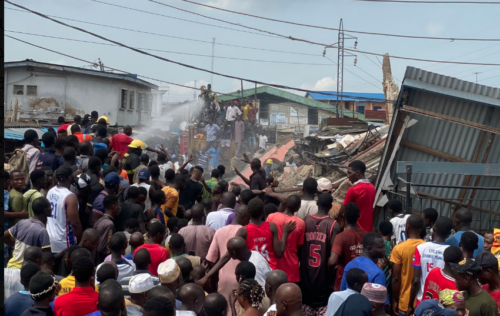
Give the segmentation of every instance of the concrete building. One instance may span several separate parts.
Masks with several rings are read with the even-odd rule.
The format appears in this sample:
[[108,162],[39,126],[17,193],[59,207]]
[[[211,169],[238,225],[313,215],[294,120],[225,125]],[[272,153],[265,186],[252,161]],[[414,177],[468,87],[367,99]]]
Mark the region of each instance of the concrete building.
[[28,60],[23,61],[9,62],[4,63],[4,84],[5,116],[18,104],[21,119],[41,121],[48,120],[54,120],[61,115],[68,119],[73,119],[74,115],[78,114],[82,116],[96,110],[100,116],[104,115],[108,117],[111,125],[129,125],[136,126],[150,122],[153,98],[161,104],[161,92],[158,96],[158,86],[137,78],[138,75],[113,73],[62,65],[52,64]]
[[[363,114],[368,119],[385,119],[386,111],[385,93],[370,93],[348,92],[344,92],[342,101],[340,105],[340,108],[348,110],[355,113]],[[317,91],[321,93],[307,93],[304,97],[328,104],[335,105],[337,101],[336,91]]]
[[[306,125],[319,125],[323,118],[336,117],[336,109],[335,105],[318,101],[311,97],[305,97],[268,86],[263,86],[256,89],[247,89],[242,92],[236,92],[219,96],[220,101],[228,101],[237,100],[243,98],[253,102],[254,96],[257,101],[259,110],[257,114],[259,124],[263,126],[268,126],[275,127],[279,130],[305,126]],[[344,117],[353,117],[364,121],[366,120],[364,114],[356,112],[352,113],[351,111],[341,108]]]

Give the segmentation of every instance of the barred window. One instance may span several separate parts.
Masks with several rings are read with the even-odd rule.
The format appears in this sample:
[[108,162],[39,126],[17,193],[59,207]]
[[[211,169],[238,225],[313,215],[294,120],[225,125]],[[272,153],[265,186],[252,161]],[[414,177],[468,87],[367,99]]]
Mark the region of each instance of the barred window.
[[134,91],[130,91],[130,104],[129,109],[134,109],[135,96],[135,92]]
[[37,94],[37,86],[32,85],[28,85],[27,88],[27,95],[30,96],[36,96]]
[[122,88],[121,99],[122,97],[121,107],[122,109],[126,109],[127,107],[128,91],[123,89]]

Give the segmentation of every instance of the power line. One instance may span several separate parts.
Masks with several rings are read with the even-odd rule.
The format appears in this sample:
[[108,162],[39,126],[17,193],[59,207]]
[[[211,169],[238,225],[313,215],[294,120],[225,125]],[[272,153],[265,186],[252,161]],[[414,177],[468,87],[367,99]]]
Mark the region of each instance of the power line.
[[[377,88],[377,89],[381,89],[381,88],[374,85],[374,84],[359,76],[353,72],[346,68],[343,69],[347,71],[348,71],[348,72],[362,80],[371,85]],[[333,60],[327,57],[328,56],[323,56],[327,59],[336,65],[338,64]],[[337,79],[338,81],[338,78]]]
[[500,4],[500,2],[496,2],[474,1],[428,1],[408,0],[350,0],[353,1],[374,2],[379,2],[384,3],[382,2],[397,3],[422,4],[474,4],[485,5],[489,4],[492,5],[496,5]]
[[[204,43],[208,44],[212,44],[212,42],[208,41],[190,38],[175,36],[152,32],[126,28],[97,23],[80,20],[69,18],[51,15],[47,15],[47,16],[60,19],[82,23],[104,27],[128,31],[157,36],[177,39],[196,42]],[[277,50],[254,47],[244,46],[225,43],[217,42],[216,41],[216,45],[231,47],[271,52],[291,54],[308,56],[323,57],[319,54],[316,54],[297,52]],[[30,13],[29,11],[21,10],[13,8],[3,7],[6,9],[24,13]]]
[[[223,59],[234,60],[247,61],[269,63],[289,64],[300,65],[326,66],[328,66],[331,64],[319,63],[308,63],[283,61],[269,60],[251,59],[239,58],[224,56],[214,56],[214,58]],[[5,30],[5,32],[17,33],[20,34],[49,38],[71,41],[78,42],[100,45],[118,47],[122,46],[105,43],[68,38],[52,36],[47,35],[24,32],[15,31],[9,30]],[[137,47],[137,49],[152,51],[162,52],[175,54],[195,56],[211,58],[213,56],[211,55],[197,54],[184,52],[170,51],[157,49],[147,48],[143,48]]]
[[[259,16],[241,12],[225,9],[217,7],[188,0],[180,0],[185,2],[214,9],[227,12],[245,16],[276,22],[306,27],[313,28],[338,31],[340,29],[336,28],[300,23],[276,19]],[[488,39],[466,38],[455,38],[435,37],[421,36],[405,35],[397,34],[381,33],[361,31],[349,30],[344,30],[345,32],[363,34],[381,36],[385,36],[405,38],[420,39],[442,40],[461,41],[499,41],[500,39]],[[500,4],[500,2],[469,2],[468,3],[483,4]],[[154,0],[146,0],[148,1],[163,4],[159,2]],[[90,1],[101,2],[96,0],[92,0]],[[373,0],[362,0],[365,1],[375,1]],[[409,2],[407,1],[399,1],[402,2]],[[467,2],[459,2],[462,3],[467,3]],[[174,8],[176,7],[170,6],[168,6]],[[378,2],[377,0],[374,2]]]

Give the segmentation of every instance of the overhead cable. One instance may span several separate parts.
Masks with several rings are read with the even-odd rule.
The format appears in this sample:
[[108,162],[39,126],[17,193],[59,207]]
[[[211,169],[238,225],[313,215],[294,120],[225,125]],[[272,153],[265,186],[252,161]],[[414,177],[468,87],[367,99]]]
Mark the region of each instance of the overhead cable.
[[[339,29],[330,27],[300,23],[290,21],[282,20],[255,15],[236,11],[217,7],[189,0],[181,0],[181,1],[205,7],[222,11],[255,18],[265,20],[276,22],[305,27],[328,30],[339,31]],[[369,32],[365,31],[349,30],[344,29],[344,32],[370,35],[381,36],[398,37],[403,38],[422,39],[437,40],[460,41],[500,41],[500,39],[489,39],[467,38],[454,38],[422,36],[397,34],[383,33]],[[484,4],[500,4],[500,2],[485,2],[481,3],[473,2],[469,2],[467,3]],[[162,4],[161,2],[154,0],[146,0],[148,1]],[[365,1],[369,1],[380,2],[375,0],[362,0]],[[97,0],[90,0],[96,2],[102,2]],[[403,2],[409,2],[407,1],[400,1]],[[176,7],[170,6],[168,6],[174,8]]]
[[384,2],[393,3],[399,3],[420,4],[467,4],[488,5],[496,5],[500,4],[500,2],[475,1],[430,1],[410,0],[349,0],[352,1],[375,2],[379,2],[384,3]]
[[[240,58],[225,56],[216,56],[183,52],[171,51],[156,49],[148,48],[144,48],[136,47],[138,49],[168,53],[184,55],[203,57],[212,58],[212,57],[220,59],[231,60],[249,61],[254,62],[272,63],[283,64],[303,65],[322,66],[329,66],[332,64],[324,63],[307,63],[288,61],[267,60],[253,59]],[[119,47],[122,47],[119,45],[105,43],[90,41],[68,38],[52,36],[41,34],[30,33],[26,32],[22,32],[9,30],[4,30],[7,32],[22,34],[41,37],[58,39],[63,40],[86,43],[100,45]]]

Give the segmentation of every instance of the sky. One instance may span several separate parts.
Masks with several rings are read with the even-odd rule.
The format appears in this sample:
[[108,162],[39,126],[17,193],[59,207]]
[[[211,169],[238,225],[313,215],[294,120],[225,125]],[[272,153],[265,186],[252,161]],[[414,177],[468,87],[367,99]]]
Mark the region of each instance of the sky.
[[[210,70],[212,66],[212,42],[215,37],[214,56],[214,71],[240,77],[305,89],[335,91],[337,86],[337,49],[328,49],[324,58],[323,47],[270,36],[254,31],[169,8],[147,0],[101,0],[107,3],[130,7],[137,10],[128,10],[89,0],[12,0],[16,3],[45,14],[144,32],[161,34],[165,36],[128,31],[66,20],[60,20],[133,47],[159,50],[168,52],[152,51],[148,52],[183,63]],[[350,30],[454,38],[500,38],[500,5],[430,4],[378,3],[343,0],[195,0],[200,3],[265,17],[337,28],[342,18],[345,30]],[[104,65],[140,75],[189,86],[211,83],[214,92],[233,92],[241,88],[240,80],[226,78],[166,62],[120,47],[79,42],[8,32],[13,31],[103,43],[100,39],[31,14],[5,9],[5,34],[69,55],[90,61],[102,60]],[[349,33],[345,33],[357,37],[357,49],[376,53],[425,59],[488,63],[500,63],[500,41],[493,42],[410,39]],[[337,42],[338,32],[273,22],[216,10],[177,0],[154,0],[204,15],[285,35],[321,43],[332,44]],[[432,63],[391,58],[392,71],[397,83],[401,84],[406,67],[411,66],[469,81],[474,81],[489,86],[500,87],[500,67]],[[345,57],[344,92],[382,92],[382,58],[356,52],[358,63],[354,66],[354,57]],[[5,61],[32,59],[38,61],[90,68],[89,64],[5,38]],[[193,90],[148,80],[157,85],[169,87],[169,91],[164,97],[164,101],[183,101],[193,98]],[[254,83],[244,82],[244,89],[254,88]],[[354,46],[354,40],[346,40],[345,47]],[[216,43],[249,47],[245,48],[220,45]],[[4,2],[4,8],[15,8],[9,4]],[[162,16],[137,11],[148,11]]]

